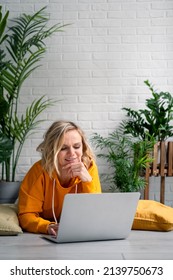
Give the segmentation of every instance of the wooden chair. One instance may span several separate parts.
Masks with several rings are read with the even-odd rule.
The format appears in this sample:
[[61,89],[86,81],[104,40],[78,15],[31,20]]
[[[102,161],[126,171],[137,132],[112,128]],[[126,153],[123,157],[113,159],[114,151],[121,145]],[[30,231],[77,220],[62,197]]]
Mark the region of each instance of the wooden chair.
[[146,169],[145,177],[146,181],[146,186],[144,192],[144,199],[149,199],[149,178],[152,176],[160,176],[160,202],[164,204],[165,198],[165,177],[172,176],[173,176],[173,142],[170,142],[163,141],[156,143],[154,146],[153,152],[151,156],[155,159],[154,160],[151,165],[150,163]]

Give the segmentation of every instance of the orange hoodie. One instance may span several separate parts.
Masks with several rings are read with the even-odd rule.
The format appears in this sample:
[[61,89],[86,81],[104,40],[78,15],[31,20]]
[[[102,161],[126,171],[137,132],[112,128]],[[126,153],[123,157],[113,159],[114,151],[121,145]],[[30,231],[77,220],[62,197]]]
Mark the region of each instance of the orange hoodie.
[[92,182],[82,182],[77,178],[72,179],[68,187],[64,189],[61,185],[55,173],[52,179],[43,168],[40,160],[34,164],[26,175],[21,185],[19,193],[19,211],[18,215],[20,224],[23,229],[29,232],[40,233],[47,233],[47,229],[49,224],[55,222],[53,216],[52,206],[53,188],[55,182],[54,205],[54,209],[57,220],[59,221],[61,213],[64,196],[68,193],[75,193],[76,187],[77,185],[77,193],[101,193],[101,187],[97,167],[94,161],[92,163],[88,171],[92,178]]

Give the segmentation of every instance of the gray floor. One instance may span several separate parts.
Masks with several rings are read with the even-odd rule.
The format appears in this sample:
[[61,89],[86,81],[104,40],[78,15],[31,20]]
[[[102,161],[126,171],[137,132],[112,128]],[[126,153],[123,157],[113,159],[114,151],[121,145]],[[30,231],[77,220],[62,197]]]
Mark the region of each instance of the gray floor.
[[62,260],[78,260],[76,259],[85,260],[120,260],[124,259],[131,260],[173,260],[173,231],[167,232],[133,231],[130,232],[130,236],[125,240],[104,241],[92,242],[70,243],[60,244],[56,244],[44,239],[40,235],[27,233],[16,236],[0,236],[0,260],[6,260],[10,259],[19,260],[35,259],[39,260],[43,259]]

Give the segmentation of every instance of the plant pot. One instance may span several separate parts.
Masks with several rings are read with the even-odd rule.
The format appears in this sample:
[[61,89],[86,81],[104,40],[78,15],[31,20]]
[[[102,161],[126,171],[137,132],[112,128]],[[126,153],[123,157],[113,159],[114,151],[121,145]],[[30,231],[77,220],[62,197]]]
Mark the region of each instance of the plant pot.
[[5,203],[15,203],[15,202],[18,197],[19,190],[21,182],[12,182],[0,181],[0,204]]

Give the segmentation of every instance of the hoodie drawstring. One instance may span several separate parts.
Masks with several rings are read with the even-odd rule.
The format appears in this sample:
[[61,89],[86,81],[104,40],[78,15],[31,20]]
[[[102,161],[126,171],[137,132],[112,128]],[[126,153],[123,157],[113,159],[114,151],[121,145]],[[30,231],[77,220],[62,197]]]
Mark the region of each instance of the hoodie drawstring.
[[54,178],[53,183],[53,188],[52,201],[52,211],[55,223],[57,224],[57,221],[55,213],[55,208],[54,204],[55,196],[55,188],[56,182]]

